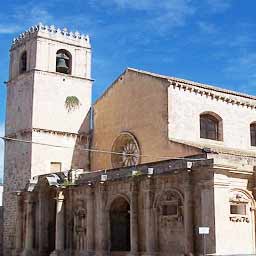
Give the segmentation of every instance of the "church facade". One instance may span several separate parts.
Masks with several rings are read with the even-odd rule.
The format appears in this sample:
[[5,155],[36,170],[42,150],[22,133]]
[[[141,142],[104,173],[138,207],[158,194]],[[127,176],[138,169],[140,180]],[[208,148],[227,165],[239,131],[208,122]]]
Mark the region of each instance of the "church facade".
[[[41,24],[32,28],[15,40],[11,48],[10,77],[7,87],[7,106],[5,146],[4,229],[4,255],[175,255],[198,255],[204,252],[214,255],[251,254],[256,252],[255,230],[256,146],[256,97],[190,81],[129,68],[124,71],[91,108],[91,49],[89,37]],[[198,230],[204,226],[209,232],[203,236]]]

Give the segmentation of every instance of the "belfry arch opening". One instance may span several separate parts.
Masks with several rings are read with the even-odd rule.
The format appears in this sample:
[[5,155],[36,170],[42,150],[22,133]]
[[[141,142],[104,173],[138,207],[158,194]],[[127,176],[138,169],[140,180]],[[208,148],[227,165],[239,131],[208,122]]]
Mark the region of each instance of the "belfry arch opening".
[[119,197],[113,201],[110,208],[110,250],[113,251],[130,251],[130,206],[128,202],[122,197]]
[[27,52],[25,51],[21,54],[20,58],[19,67],[19,73],[21,74],[26,72],[27,70]]
[[61,49],[57,51],[56,56],[56,72],[61,73],[67,74],[71,74],[72,68],[72,55],[67,50]]

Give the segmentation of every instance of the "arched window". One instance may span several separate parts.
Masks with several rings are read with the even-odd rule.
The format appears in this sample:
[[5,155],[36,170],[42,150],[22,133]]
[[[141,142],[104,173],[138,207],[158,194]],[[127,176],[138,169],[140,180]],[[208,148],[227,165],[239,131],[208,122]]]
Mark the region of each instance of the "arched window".
[[28,52],[24,51],[21,56],[20,58],[19,67],[19,71],[20,71],[19,73],[21,74],[27,71],[27,53]]
[[205,113],[200,115],[200,137],[202,138],[214,140],[222,140],[222,125],[221,118],[216,115],[216,114],[209,113]]
[[256,122],[252,123],[250,126],[250,130],[251,142],[251,146],[256,146]]
[[56,72],[67,74],[71,74],[72,64],[72,57],[70,53],[66,50],[63,49],[59,50],[58,50],[56,54]]

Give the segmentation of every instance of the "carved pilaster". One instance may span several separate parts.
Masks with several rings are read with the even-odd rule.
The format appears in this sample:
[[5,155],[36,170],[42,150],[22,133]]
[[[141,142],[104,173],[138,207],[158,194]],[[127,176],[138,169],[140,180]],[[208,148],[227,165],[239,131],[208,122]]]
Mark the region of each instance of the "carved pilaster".
[[194,252],[194,247],[193,243],[194,239],[193,234],[193,212],[194,214],[193,207],[193,193],[191,181],[191,175],[190,173],[186,173],[184,179],[184,220],[185,240],[185,253],[188,255]]
[[131,203],[130,208],[131,206],[130,219],[131,223],[130,227],[131,241],[131,255],[134,255],[138,254],[138,213],[138,191],[137,182],[135,181],[133,181],[131,185]]
[[16,227],[16,237],[15,250],[15,254],[19,256],[22,250],[22,242],[23,224],[23,213],[22,215],[23,208],[23,196],[21,192],[17,192],[16,194],[17,204],[17,210]]
[[94,199],[94,192],[92,187],[89,187],[87,191],[87,249],[88,253],[92,253],[95,250],[94,245],[95,244],[94,237]]
[[98,236],[99,234],[98,241],[98,249],[99,247],[98,255],[102,256],[104,255],[108,255],[109,247],[109,243],[107,228],[108,218],[107,220],[106,203],[106,196],[107,190],[106,192],[106,187],[105,183],[100,183],[98,187],[98,205],[97,209],[98,215]]
[[155,255],[156,249],[155,229],[155,221],[153,208],[154,196],[154,192],[153,179],[149,177],[146,181],[145,186],[144,197],[144,201],[145,221],[144,225],[145,227],[145,244],[146,254],[149,255]]
[[22,253],[22,256],[30,256],[34,254],[33,245],[34,247],[34,233],[35,235],[34,229],[34,225],[33,227],[34,221],[34,215],[33,210],[34,206],[34,200],[33,193],[29,192],[26,195],[26,223],[25,242],[25,247]]
[[47,201],[45,197],[45,191],[41,191],[41,189],[38,194],[39,212],[39,224],[38,228],[39,236],[39,252],[42,253],[46,252],[49,244],[46,224],[47,214],[48,209],[47,208]]
[[55,238],[55,248],[54,252],[51,253],[51,256],[57,256],[62,255],[62,254],[64,250],[64,209],[64,197],[63,190],[59,190],[58,192],[57,190],[56,205],[56,219]]

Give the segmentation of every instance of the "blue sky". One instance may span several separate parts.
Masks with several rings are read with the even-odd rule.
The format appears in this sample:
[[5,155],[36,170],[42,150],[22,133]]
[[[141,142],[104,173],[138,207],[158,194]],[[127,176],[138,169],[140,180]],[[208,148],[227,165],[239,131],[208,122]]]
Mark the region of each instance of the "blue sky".
[[[3,82],[8,80],[8,52],[12,38],[30,27],[40,22],[49,25],[53,24],[61,28],[66,27],[70,30],[90,34],[93,50],[93,62],[92,73],[95,80],[93,94],[93,100],[97,99],[111,82],[128,66],[164,74],[206,83],[255,95],[256,89],[256,18],[255,14],[256,4],[255,0],[171,0],[82,0],[20,1],[15,0],[2,2],[0,13],[0,134],[3,134],[5,107],[5,87]],[[0,143],[0,173],[2,169],[3,145]]]

